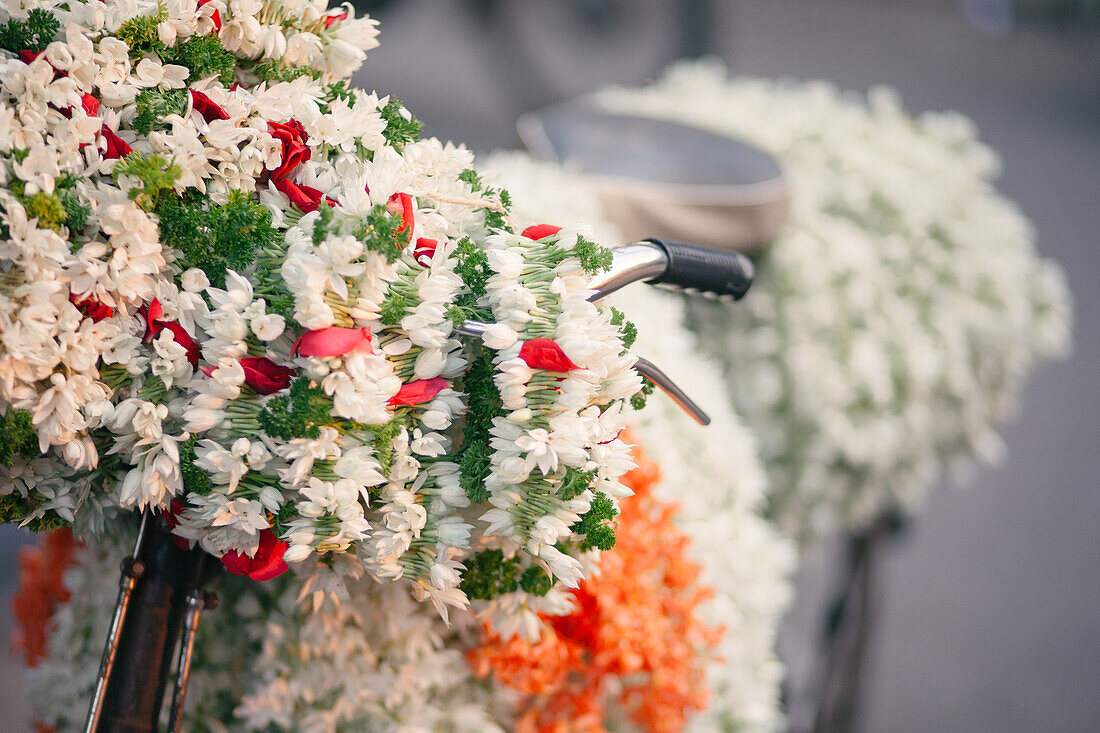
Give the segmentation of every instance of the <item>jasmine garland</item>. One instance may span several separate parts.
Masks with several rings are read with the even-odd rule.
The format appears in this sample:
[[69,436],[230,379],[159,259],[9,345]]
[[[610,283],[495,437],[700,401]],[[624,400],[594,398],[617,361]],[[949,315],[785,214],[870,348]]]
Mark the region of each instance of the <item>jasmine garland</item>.
[[[269,581],[295,564],[404,582],[446,618],[449,608],[510,593],[517,615],[583,578],[582,555],[611,545],[619,476],[631,466],[620,440],[621,404],[641,387],[619,325],[585,298],[584,277],[608,265],[610,254],[575,229],[537,228],[516,233],[508,214],[510,198],[479,180],[467,149],[420,138],[420,125],[397,100],[349,88],[346,81],[377,42],[374,21],[316,2],[114,0],[106,3],[7,3],[0,13],[0,413],[4,422],[0,461],[0,517],[39,529],[71,523],[81,537],[115,533],[124,511],[164,512],[177,535],[218,556],[232,573]],[[502,551],[523,574],[523,588],[493,581],[475,553]],[[492,324],[483,341],[459,338],[454,327],[472,317]]]

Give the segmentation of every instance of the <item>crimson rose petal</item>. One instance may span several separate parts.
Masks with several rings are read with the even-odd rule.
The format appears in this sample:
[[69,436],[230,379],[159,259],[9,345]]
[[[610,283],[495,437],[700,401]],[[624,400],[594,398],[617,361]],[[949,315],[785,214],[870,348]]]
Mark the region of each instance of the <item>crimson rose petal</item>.
[[230,116],[226,111],[210,99],[205,93],[193,90],[189,90],[192,101],[193,109],[198,112],[204,119],[208,123],[214,120],[229,120]]
[[193,368],[197,366],[200,356],[200,350],[197,344],[191,336],[186,331],[180,323],[174,321],[168,322],[162,322],[158,324],[164,329],[170,330],[172,332],[175,342],[185,348],[187,358]]
[[451,385],[445,378],[437,377],[436,378],[416,380],[402,385],[399,391],[387,403],[392,406],[411,406],[431,400],[441,391]]
[[429,266],[433,258],[438,245],[437,240],[422,237],[417,239],[416,245],[414,251],[414,258],[417,263],[425,267]]
[[[211,15],[211,20],[213,24],[214,28],[210,35],[216,36],[222,27],[222,22],[219,11],[216,8]],[[198,0],[197,7],[202,7],[212,0]]]
[[258,581],[264,581],[272,579],[286,572],[289,568],[283,558],[288,547],[288,543],[277,539],[272,530],[264,530],[261,534],[260,545],[253,559],[252,567],[248,574],[251,579]]
[[325,28],[328,28],[336,22],[344,20],[348,17],[348,12],[345,10],[339,13],[324,16],[324,22]]
[[581,368],[573,363],[556,342],[549,338],[541,337],[525,342],[521,348],[519,356],[529,367],[558,372],[568,372]]
[[103,154],[104,159],[119,159],[129,155],[132,151],[131,146],[123,140],[110,128],[105,123],[101,129],[100,133],[106,140],[107,144],[106,149]]
[[[282,160],[280,164],[271,174],[271,178],[276,181],[286,178],[303,162],[310,160],[311,156],[311,150],[306,144],[308,140],[308,135],[299,121],[292,119],[285,123],[268,122],[269,133],[282,143]],[[316,209],[320,200],[319,196],[311,211]]]
[[100,104],[100,102],[97,98],[90,94],[86,93],[82,95],[81,104],[87,116],[92,117],[97,116]]
[[396,207],[401,216],[402,222],[401,226],[396,231],[397,234],[406,233],[406,239],[411,239],[413,231],[414,221],[414,208],[411,196],[406,193],[396,193],[391,196],[389,200],[392,210]]
[[76,294],[70,293],[69,299],[72,304],[86,316],[90,318],[97,323],[112,316],[114,312],[112,308],[98,300],[96,297],[90,295],[83,298],[78,297]]
[[272,394],[288,387],[292,377],[297,373],[294,369],[279,365],[266,357],[248,357],[238,360],[244,371],[246,384],[259,394],[264,395]]
[[540,240],[558,233],[562,229],[560,227],[548,224],[531,225],[522,231],[521,236],[534,240]]
[[355,351],[372,351],[371,343],[372,337],[369,327],[361,329],[338,327],[328,327],[303,333],[295,342],[290,353],[308,357],[334,357]]

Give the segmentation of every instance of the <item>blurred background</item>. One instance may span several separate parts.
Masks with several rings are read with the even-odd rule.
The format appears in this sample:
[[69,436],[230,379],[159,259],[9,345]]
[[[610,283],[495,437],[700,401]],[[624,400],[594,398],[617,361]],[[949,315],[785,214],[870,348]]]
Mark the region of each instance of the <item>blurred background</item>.
[[[1041,369],[1024,395],[1020,419],[1005,431],[1010,458],[998,468],[980,471],[967,489],[940,491],[913,524],[889,546],[881,572],[883,604],[872,638],[856,725],[859,731],[1094,731],[1100,729],[1100,504],[1099,486],[1100,392],[1097,387],[1100,250],[1100,0],[544,0],[537,2],[490,0],[359,2],[382,23],[382,41],[356,78],[358,85],[399,96],[424,123],[426,134],[464,142],[478,153],[518,146],[513,122],[521,112],[614,83],[644,83],[676,57],[716,55],[736,73],[773,77],[821,78],[854,90],[885,82],[899,90],[909,110],[958,109],[976,121],[983,140],[1001,153],[1006,171],[1000,187],[1036,224],[1041,252],[1065,266],[1075,299],[1077,329],[1073,359]],[[797,679],[813,661],[805,640],[816,638],[840,551],[830,544],[812,550],[799,579],[800,598],[784,634],[783,651]],[[0,708],[7,730],[29,730],[17,661],[7,652],[11,615],[0,614]],[[28,536],[0,526],[0,598],[6,605],[15,586],[17,548]],[[791,697],[793,726],[808,725],[805,700]]]

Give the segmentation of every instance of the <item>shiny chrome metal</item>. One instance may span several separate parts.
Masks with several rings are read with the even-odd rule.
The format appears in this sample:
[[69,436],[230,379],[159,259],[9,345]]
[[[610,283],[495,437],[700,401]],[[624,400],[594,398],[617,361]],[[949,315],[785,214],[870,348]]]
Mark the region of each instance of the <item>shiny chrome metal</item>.
[[489,325],[479,321],[469,319],[455,329],[459,334],[472,337],[481,338],[484,334]]
[[109,682],[119,647],[122,626],[126,616],[138,577],[141,573],[135,569],[144,540],[149,519],[149,513],[143,513],[132,555],[124,561],[118,596],[109,629],[88,714],[85,722],[84,733],[96,733],[102,713],[107,686]]
[[182,635],[179,646],[176,681],[174,685],[168,725],[169,733],[182,733],[183,704],[188,685],[195,641],[201,614],[205,606],[204,594],[202,588],[206,561],[209,556],[205,551],[199,556],[195,573],[196,581],[186,600]]
[[619,245],[612,249],[613,259],[611,267],[608,271],[591,278],[588,286],[596,292],[588,300],[596,301],[622,288],[635,282],[654,279],[664,274],[669,264],[668,256],[663,248],[653,243],[643,241]]
[[690,415],[700,424],[704,426],[709,425],[711,420],[708,414],[701,408],[661,370],[649,360],[639,357],[634,368],[671,398],[674,402]]

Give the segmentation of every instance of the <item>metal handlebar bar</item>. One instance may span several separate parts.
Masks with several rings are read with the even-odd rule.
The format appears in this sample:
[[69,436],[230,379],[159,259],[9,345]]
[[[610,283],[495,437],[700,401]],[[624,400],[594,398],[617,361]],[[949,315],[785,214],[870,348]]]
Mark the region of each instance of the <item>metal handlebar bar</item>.
[[[609,270],[590,279],[589,285],[593,292],[588,300],[597,301],[635,282],[642,281],[651,284],[663,284],[721,299],[738,299],[744,296],[752,282],[753,268],[751,261],[739,253],[723,251],[666,240],[650,239],[612,247],[613,260]],[[710,417],[672,379],[648,359],[639,358],[635,365],[636,370],[652,382],[698,422],[704,426],[710,424]],[[481,338],[490,324],[474,320],[467,320],[456,329],[462,335]]]

